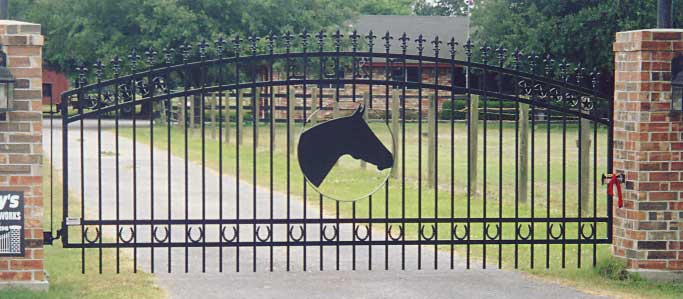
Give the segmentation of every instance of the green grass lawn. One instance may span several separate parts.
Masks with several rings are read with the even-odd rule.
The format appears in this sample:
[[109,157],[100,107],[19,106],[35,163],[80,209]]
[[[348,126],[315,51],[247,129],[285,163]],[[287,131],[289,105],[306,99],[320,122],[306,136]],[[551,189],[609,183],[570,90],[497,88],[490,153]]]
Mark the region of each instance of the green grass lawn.
[[[97,263],[93,262],[86,264],[86,274],[81,274],[81,249],[64,249],[58,239],[53,246],[45,246],[45,264],[50,287],[48,292],[39,292],[16,289],[4,290],[0,291],[0,298],[14,299],[43,298],[62,298],[66,299],[83,298],[119,298],[123,299],[134,298],[164,298],[166,293],[155,285],[153,275],[142,272],[132,274],[132,260],[122,254],[120,274],[115,274],[115,255],[113,250],[105,250],[103,257],[103,274],[97,274],[99,270]],[[49,164],[46,160],[43,173],[44,179],[44,192],[46,205],[45,216],[45,228],[49,229]],[[54,214],[57,218],[55,225],[59,225],[58,220],[61,216],[61,202],[62,196],[61,182],[56,179],[53,191],[54,197]],[[90,261],[98,259],[95,251],[86,253]]]
[[[534,196],[528,203],[515,203],[515,125],[505,124],[500,128],[497,123],[489,122],[486,146],[487,160],[484,165],[483,127],[479,132],[478,179],[475,193],[469,201],[469,211],[467,196],[467,136],[464,124],[455,123],[454,132],[455,155],[451,161],[451,133],[449,124],[440,124],[438,128],[438,189],[427,187],[427,137],[422,138],[422,172],[418,172],[418,153],[420,145],[417,123],[406,125],[405,153],[406,159],[405,186],[401,174],[389,180],[388,195],[383,187],[369,199],[363,199],[353,203],[343,202],[338,205],[341,217],[402,217],[451,217],[498,217],[514,217],[516,207],[520,217],[536,216],[541,217],[578,216],[578,151],[576,145],[578,131],[576,125],[567,125],[566,136],[561,125],[551,125],[549,132],[545,123],[534,128],[535,145],[533,150]],[[560,280],[583,289],[595,289],[612,294],[640,296],[675,297],[681,289],[681,285],[648,283],[630,275],[624,280],[614,280],[599,270],[621,264],[610,257],[608,245],[597,245],[597,267],[593,269],[593,245],[582,245],[580,252],[582,269],[577,268],[579,248],[574,245],[566,245],[564,253],[566,269],[562,269],[562,245],[533,245],[533,270],[530,266],[532,250],[530,245],[520,245],[517,249],[518,266],[531,274],[551,280]],[[286,193],[288,187],[294,197],[314,206],[322,204],[327,213],[334,213],[338,202],[327,199],[320,201],[318,194],[305,185],[294,154],[288,159],[286,149],[286,129],[282,124],[275,127],[275,145],[270,149],[268,126],[261,123],[254,164],[253,127],[248,125],[242,130],[243,144],[239,146],[240,178],[251,183],[254,167],[256,172],[256,184],[266,186],[270,184],[270,154],[273,154],[273,190]],[[370,190],[384,176],[372,167],[359,171],[359,161],[349,158],[343,158],[324,183],[332,183],[327,190],[342,198],[354,198],[363,190]],[[596,216],[606,216],[606,201],[603,188],[593,176],[593,145],[591,145],[590,207],[582,216],[592,216],[594,198]],[[487,245],[485,254],[482,246],[471,246],[472,267],[481,267],[485,257],[488,268],[497,268],[498,245]],[[235,128],[233,123],[230,143],[223,145],[223,172],[236,176],[236,161]],[[197,128],[188,130],[188,154],[191,161],[200,162],[202,150],[201,130]],[[219,143],[210,137],[211,127],[206,129],[206,167],[217,170],[219,163]],[[599,127],[597,131],[597,176],[606,172],[606,129]],[[173,126],[171,130],[170,151],[180,157],[184,156],[184,129]],[[154,129],[154,142],[156,147],[168,149],[167,128],[158,124]],[[515,246],[502,246],[502,268],[514,268]],[[383,123],[370,123],[380,140],[391,143],[388,131]],[[137,141],[150,144],[150,128],[138,128]],[[472,239],[482,238],[483,226],[472,224],[471,229]],[[514,238],[514,223],[502,225],[505,238]],[[440,239],[449,238],[449,224],[438,225]],[[546,226],[538,223],[534,228],[537,236],[546,236]],[[568,225],[565,232],[569,236],[577,236],[577,225]],[[406,226],[406,234],[415,238],[418,230],[416,226]],[[605,236],[607,227],[598,225],[598,236]],[[132,138],[132,131],[122,129],[121,136]],[[465,252],[465,246],[456,246],[455,251],[461,254]],[[594,180],[598,184],[595,198],[592,189]],[[546,249],[550,252],[547,263],[550,269],[546,269]],[[498,138],[501,128],[504,136],[501,144]],[[424,260],[423,267],[431,267],[430,261]],[[440,250],[449,250],[450,246],[443,246]],[[297,124],[294,131],[298,134],[300,128]],[[487,188],[484,196],[484,176]],[[405,187],[405,199],[400,195]],[[421,174],[422,186],[417,182]],[[563,160],[563,147],[567,151]],[[455,169],[451,177],[451,164]],[[423,124],[423,133],[428,129]],[[286,170],[290,161],[290,172]],[[451,181],[454,187],[451,195]],[[593,140],[593,127],[590,135]],[[305,187],[307,196],[303,197]]]

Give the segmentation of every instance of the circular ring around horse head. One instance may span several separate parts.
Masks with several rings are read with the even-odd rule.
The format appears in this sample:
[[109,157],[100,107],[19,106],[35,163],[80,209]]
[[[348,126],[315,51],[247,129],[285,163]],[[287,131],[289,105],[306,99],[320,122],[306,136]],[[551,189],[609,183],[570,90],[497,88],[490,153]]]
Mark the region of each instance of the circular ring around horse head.
[[[311,187],[318,193],[324,197],[341,202],[354,202],[366,198],[368,198],[374,194],[387,184],[393,170],[395,163],[392,164],[379,184],[368,193],[351,199],[344,199],[326,194],[315,185],[311,181],[302,168],[301,161],[297,155],[298,163],[303,176]],[[307,117],[298,135],[298,140],[301,140],[302,135],[307,131],[314,127],[321,125],[332,120],[329,120],[322,121],[307,129],[305,124],[309,124],[323,109],[318,108]],[[393,150],[396,146],[395,134],[391,129],[388,122],[385,123],[391,139],[391,148],[390,152],[392,157],[396,160],[395,154]],[[355,110],[362,109],[363,105],[361,102]],[[333,120],[339,118],[334,118]]]

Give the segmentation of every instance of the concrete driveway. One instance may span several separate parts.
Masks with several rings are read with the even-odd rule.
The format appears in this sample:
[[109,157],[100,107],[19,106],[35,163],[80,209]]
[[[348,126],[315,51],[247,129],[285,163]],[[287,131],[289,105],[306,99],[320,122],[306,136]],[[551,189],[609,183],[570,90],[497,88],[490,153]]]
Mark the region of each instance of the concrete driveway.
[[[417,247],[406,247],[406,271],[401,270],[400,246],[389,248],[389,270],[384,270],[385,252],[383,246],[357,246],[355,259],[358,270],[352,271],[352,249],[344,246],[340,250],[340,271],[335,270],[336,252],[334,247],[324,247],[321,261],[319,247],[308,247],[306,251],[307,271],[303,271],[303,248],[291,247],[289,256],[290,272],[286,271],[287,253],[285,248],[280,247],[273,249],[274,272],[270,272],[270,251],[267,246],[256,250],[256,273],[252,272],[254,256],[252,247],[218,249],[214,248],[174,248],[170,253],[172,272],[167,274],[169,255],[168,248],[156,248],[153,255],[150,248],[141,248],[135,253],[139,269],[151,272],[152,259],[158,284],[167,291],[171,298],[474,298],[595,298],[571,288],[530,278],[519,272],[504,270],[484,270],[476,268],[466,271],[462,258],[457,258],[454,270],[450,270],[450,254],[446,252],[434,252],[432,247],[422,248],[423,270],[417,270]],[[204,174],[206,183],[203,206],[201,187],[202,168],[196,163],[188,163],[188,190],[184,188],[185,173],[184,160],[180,157],[170,156],[170,205],[168,199],[169,165],[166,150],[153,149],[154,164],[150,163],[150,146],[142,143],[137,143],[136,168],[133,167],[132,140],[119,138],[119,166],[120,192],[118,210],[115,183],[116,164],[112,121],[103,121],[102,140],[102,196],[99,192],[97,121],[86,120],[81,140],[78,123],[71,124],[69,132],[69,188],[72,195],[79,196],[83,179],[85,209],[89,219],[96,219],[100,200],[103,219],[116,219],[117,211],[120,219],[151,219],[166,219],[170,214],[173,219],[196,218],[218,218],[220,210],[218,185],[223,185],[223,218],[232,218],[236,216],[238,201],[240,216],[248,219],[254,216],[253,186],[243,181],[239,182],[240,197],[236,193],[238,182],[234,177],[226,175],[219,177],[218,173],[207,168]],[[256,218],[269,218],[271,204],[269,189],[256,188]],[[56,174],[61,174],[62,157],[61,124],[55,120],[54,143],[54,162]],[[272,207],[275,218],[284,217],[287,206],[286,194],[274,193]],[[139,224],[136,231],[137,242],[151,242],[152,226]],[[293,197],[289,206],[292,217],[303,217],[305,205]],[[171,240],[185,240],[185,225],[175,225],[171,227]],[[218,241],[220,235],[218,227],[208,225],[205,230],[206,242]],[[274,230],[274,241],[284,241],[286,237],[286,225],[275,225]],[[253,226],[247,225],[239,228],[241,240],[253,240]],[[306,238],[316,241],[319,237],[319,226],[307,226]],[[44,151],[49,154],[49,121],[44,122]],[[349,225],[341,225],[340,236],[352,237],[352,227]],[[116,228],[105,228],[105,238],[115,239]],[[84,174],[81,175],[80,158],[81,141],[84,147]],[[152,188],[150,168],[154,166],[154,203],[150,201]],[[306,216],[318,218],[318,210],[308,206]],[[134,168],[137,180],[134,204],[132,184]],[[439,270],[433,270],[434,254],[439,255]],[[374,231],[373,240],[382,240],[384,233]],[[193,225],[193,235],[197,237],[200,225]],[[219,261],[222,253],[223,272],[219,272]],[[122,121],[121,127],[130,127],[130,121]],[[238,252],[240,272],[235,272]],[[371,255],[373,271],[367,271]],[[324,263],[325,271],[319,271],[320,262]],[[125,254],[133,256],[132,250],[123,250]],[[78,216],[80,211],[75,211],[69,216]],[[144,126],[138,123],[138,129],[144,130]],[[187,205],[184,194],[187,190]]]

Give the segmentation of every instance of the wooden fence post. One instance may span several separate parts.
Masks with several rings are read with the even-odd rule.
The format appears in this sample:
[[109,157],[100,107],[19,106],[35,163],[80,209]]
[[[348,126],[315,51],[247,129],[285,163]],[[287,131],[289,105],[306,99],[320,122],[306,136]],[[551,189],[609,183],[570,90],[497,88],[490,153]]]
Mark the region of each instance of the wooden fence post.
[[178,107],[179,109],[179,120],[180,128],[184,130],[187,125],[186,112],[187,99],[185,97],[181,97],[179,103]]
[[260,89],[256,88],[253,95],[252,96],[252,110],[253,114],[252,119],[252,123],[254,127],[254,134],[253,138],[254,142],[254,146],[258,147],[259,141],[259,127],[258,127],[260,116]]
[[290,155],[294,155],[294,148],[295,138],[294,134],[293,127],[295,120],[294,114],[296,105],[296,93],[295,95],[296,90],[290,86],[289,89],[289,95],[287,101],[287,108],[289,113],[289,118],[287,122],[287,129],[289,137],[289,151]]
[[238,145],[242,145],[243,143],[243,139],[244,133],[243,129],[244,113],[243,104],[245,94],[243,90],[238,90],[236,95],[236,99],[237,123],[237,132],[240,132],[237,137],[237,141]]
[[318,101],[318,90],[317,88],[313,88],[311,92],[311,106],[310,104],[311,110],[311,114],[309,114],[310,118],[310,125],[311,127],[317,124],[318,116],[319,118],[319,113],[316,113],[318,109],[317,107]]
[[475,195],[477,191],[477,181],[478,159],[478,138],[479,116],[479,95],[471,95],[470,102],[470,106],[468,111],[470,120],[469,124],[470,140],[468,140],[468,148],[469,152],[468,169],[471,189],[470,191],[472,195]]
[[194,134],[195,124],[196,111],[195,110],[196,102],[195,104],[196,97],[194,96],[192,96],[189,101],[189,106],[188,108],[189,114],[188,116],[190,121],[190,125],[191,133]]
[[214,96],[210,97],[210,101],[211,119],[211,128],[212,126],[211,134],[211,138],[215,140],[217,137],[216,107],[216,101],[217,99],[214,94]]
[[334,118],[338,117],[339,113],[339,100],[338,98],[334,98],[333,107],[332,118]]
[[226,92],[224,97],[222,97],[224,101],[224,103],[219,103],[219,109],[224,109],[223,117],[224,131],[224,142],[229,144],[230,142],[230,130],[231,126],[230,119],[230,91]]
[[170,102],[170,100],[168,101],[163,101],[159,102],[160,108],[159,107],[160,114],[160,118],[162,123],[166,123],[166,117],[167,119],[166,110],[166,103],[169,102]]
[[580,167],[579,176],[581,187],[579,194],[581,203],[582,216],[587,216],[592,211],[591,207],[590,194],[590,154],[591,139],[590,138],[590,120],[582,118],[580,120],[581,128],[579,132],[580,136],[580,143],[577,139],[577,146],[579,147],[581,168]]
[[427,123],[428,130],[428,134],[427,138],[428,144],[428,160],[427,164],[428,170],[428,186],[432,188],[436,187],[435,176],[435,171],[436,167],[435,162],[435,151],[436,153],[435,145],[436,135],[435,137],[436,125],[435,126],[436,121],[437,109],[436,98],[434,94],[430,94],[428,98],[429,102],[428,109],[428,125]]
[[518,124],[519,128],[519,155],[518,159],[519,163],[518,186],[518,201],[526,204],[527,200],[528,181],[529,167],[529,105],[524,103],[519,103],[519,120]]
[[398,170],[399,162],[398,164],[399,148],[398,144],[399,140],[399,106],[400,98],[399,93],[397,89],[392,89],[391,114],[391,128],[393,141],[392,146],[392,152],[394,156],[394,162],[391,174],[393,178],[398,178]]

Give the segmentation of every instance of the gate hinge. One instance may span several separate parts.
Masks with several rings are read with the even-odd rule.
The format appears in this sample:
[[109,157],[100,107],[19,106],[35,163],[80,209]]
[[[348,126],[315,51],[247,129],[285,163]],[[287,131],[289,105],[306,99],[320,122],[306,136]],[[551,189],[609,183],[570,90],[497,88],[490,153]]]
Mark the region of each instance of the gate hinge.
[[43,234],[43,244],[46,245],[52,245],[54,240],[61,239],[62,229],[58,229],[57,232],[56,236],[53,236],[51,231],[44,231]]

